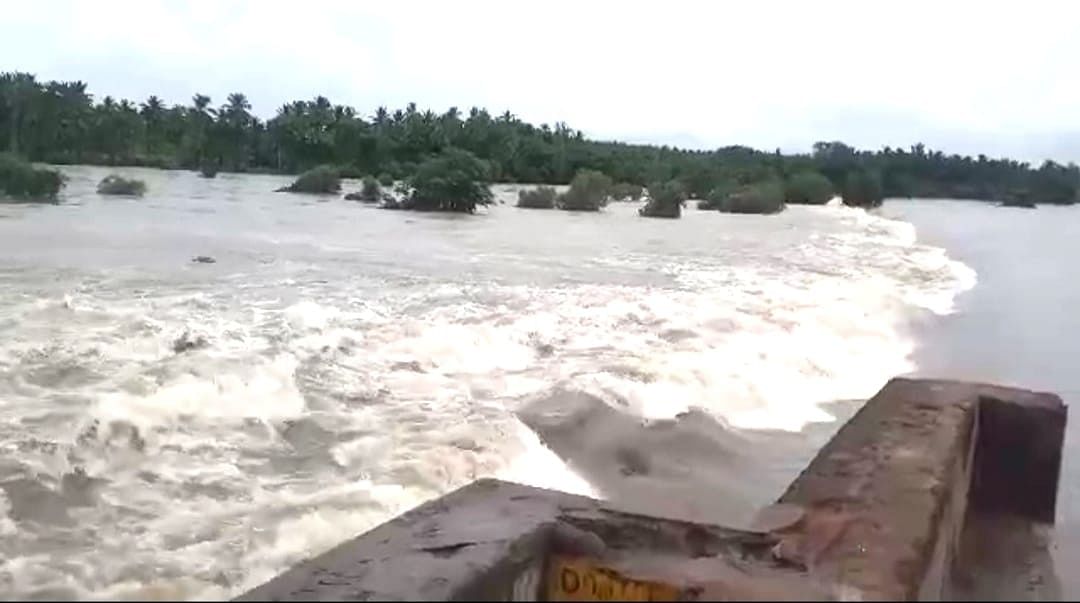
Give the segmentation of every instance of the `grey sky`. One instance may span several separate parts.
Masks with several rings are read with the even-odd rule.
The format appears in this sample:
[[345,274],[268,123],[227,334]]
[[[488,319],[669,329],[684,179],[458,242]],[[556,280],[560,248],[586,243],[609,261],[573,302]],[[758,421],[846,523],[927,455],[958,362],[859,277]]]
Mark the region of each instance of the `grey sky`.
[[596,137],[703,147],[743,144],[765,149],[806,150],[816,140],[840,139],[860,147],[906,146],[920,141],[949,152],[1080,161],[1080,2],[805,2],[642,2],[593,0],[526,2],[411,1],[255,2],[142,0],[129,2],[38,0],[6,4],[0,28],[0,70],[34,71],[42,79],[84,79],[98,98],[107,94],[137,100],[156,93],[170,103],[187,102],[196,91],[210,95],[219,104],[230,91],[246,92],[259,116],[270,117],[283,102],[322,94],[369,115],[378,104],[396,108],[410,101],[435,110],[481,106],[497,113],[507,109],[532,123],[563,121]]

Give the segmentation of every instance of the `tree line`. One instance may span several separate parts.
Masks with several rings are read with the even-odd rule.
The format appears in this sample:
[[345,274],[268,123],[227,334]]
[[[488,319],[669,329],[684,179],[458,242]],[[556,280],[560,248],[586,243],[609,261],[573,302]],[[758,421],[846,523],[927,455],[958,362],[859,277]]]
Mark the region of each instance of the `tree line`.
[[477,107],[464,113],[453,107],[442,113],[419,110],[414,102],[394,111],[381,106],[368,116],[321,96],[285,104],[267,121],[254,116],[246,95],[233,92],[218,106],[207,95],[195,94],[189,104],[168,106],[156,95],[138,103],[106,96],[96,100],[83,82],[38,81],[32,73],[0,73],[0,147],[34,161],[58,164],[138,165],[164,168],[296,173],[321,165],[333,165],[344,175],[384,175],[398,180],[412,176],[423,162],[455,150],[466,151],[486,162],[488,179],[498,182],[566,183],[582,170],[601,172],[617,182],[639,185],[676,180],[690,197],[705,198],[715,191],[749,186],[764,182],[788,182],[820,173],[838,193],[852,182],[863,183],[886,197],[927,197],[1063,203],[1076,203],[1080,186],[1080,167],[1047,161],[1038,166],[1013,160],[945,154],[916,144],[906,149],[886,147],[877,151],[858,150],[841,142],[817,142],[809,154],[784,154],[735,145],[707,151],[593,140],[563,123],[531,125],[508,112],[495,116]]

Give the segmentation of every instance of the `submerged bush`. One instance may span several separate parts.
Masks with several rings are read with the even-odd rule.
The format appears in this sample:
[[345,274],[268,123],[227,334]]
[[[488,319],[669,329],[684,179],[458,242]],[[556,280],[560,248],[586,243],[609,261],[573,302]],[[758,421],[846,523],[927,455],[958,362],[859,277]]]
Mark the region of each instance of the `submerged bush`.
[[204,162],[200,167],[200,175],[205,178],[215,178],[219,171],[219,167],[216,163],[210,162]]
[[54,200],[64,184],[64,178],[62,174],[55,170],[44,168],[35,168],[28,162],[10,153],[0,153],[0,196],[22,201],[47,201]]
[[378,176],[378,183],[384,187],[392,187],[395,181],[393,176],[388,173],[384,172]]
[[832,183],[821,173],[814,171],[803,171],[792,176],[785,182],[785,202],[795,204],[808,204],[821,205],[827,203],[832,197],[834,192]]
[[1014,198],[1008,198],[1002,201],[999,205],[1001,207],[1007,207],[1031,209],[1037,208],[1037,204],[1026,198],[1016,197]]
[[597,171],[589,170],[581,170],[574,177],[568,190],[557,197],[556,204],[559,209],[570,211],[598,211],[608,204],[612,187],[612,180],[607,175]]
[[320,165],[299,175],[291,185],[278,189],[277,192],[310,193],[314,194],[327,193],[340,193],[340,174],[334,167],[326,165]]
[[382,190],[379,182],[374,176],[367,176],[362,180],[361,191],[362,200],[369,201],[377,201],[381,196]]
[[104,178],[99,184],[97,188],[97,192],[102,195],[113,195],[142,196],[146,191],[147,187],[143,181],[135,179],[129,179],[113,174]]
[[382,192],[380,184],[373,176],[365,176],[362,181],[360,192],[347,194],[344,199],[366,202],[370,203],[377,202],[382,198]]
[[769,214],[778,213],[785,210],[783,185],[778,181],[769,180],[740,188],[736,191],[729,194],[720,204],[719,211],[727,213],[754,214]]
[[553,187],[545,186],[541,186],[534,189],[524,190],[519,190],[517,207],[525,208],[550,209],[554,208],[557,195],[556,191]]
[[677,218],[681,217],[681,210],[687,198],[685,187],[677,179],[666,182],[653,184],[648,187],[649,199],[645,206],[639,209],[639,215],[649,217]]
[[493,196],[489,184],[489,170],[487,164],[468,151],[452,148],[439,156],[425,161],[407,181],[401,190],[409,192],[401,201],[393,204],[388,203],[383,207],[422,211],[475,212],[476,206],[491,204]]
[[842,199],[844,204],[849,206],[871,208],[881,206],[883,199],[883,189],[881,177],[877,172],[865,170],[855,170],[848,173],[842,193]]
[[696,207],[700,210],[719,210],[721,206],[728,196],[739,189],[733,182],[725,182],[715,187],[706,194],[705,199],[699,201]]
[[636,201],[641,200],[644,188],[640,185],[624,182],[616,184],[612,187],[611,196],[613,199],[623,201]]

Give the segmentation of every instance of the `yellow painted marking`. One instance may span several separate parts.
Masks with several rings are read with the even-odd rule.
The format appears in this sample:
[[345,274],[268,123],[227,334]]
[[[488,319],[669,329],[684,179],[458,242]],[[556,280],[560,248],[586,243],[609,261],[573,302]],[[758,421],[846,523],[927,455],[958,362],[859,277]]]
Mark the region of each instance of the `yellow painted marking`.
[[547,581],[547,599],[551,601],[677,601],[680,589],[665,583],[631,578],[623,575],[612,569],[600,566],[590,559],[555,556],[550,559]]

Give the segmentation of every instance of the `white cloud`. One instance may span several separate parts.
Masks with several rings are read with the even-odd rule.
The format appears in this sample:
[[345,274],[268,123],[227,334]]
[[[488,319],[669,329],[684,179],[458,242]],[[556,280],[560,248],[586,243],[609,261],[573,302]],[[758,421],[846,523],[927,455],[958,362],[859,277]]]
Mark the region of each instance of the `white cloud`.
[[368,113],[381,103],[396,108],[411,100],[436,110],[477,105],[499,112],[508,109],[530,121],[565,121],[594,135],[645,140],[698,140],[709,146],[738,143],[762,147],[806,148],[816,139],[841,139],[868,146],[905,145],[921,140],[963,152],[978,152],[974,145],[1008,146],[996,152],[1057,153],[1080,159],[1080,150],[1061,142],[1080,129],[1080,5],[1070,2],[941,2],[872,3],[851,1],[720,3],[682,1],[418,2],[291,1],[287,2],[168,1],[94,2],[41,0],[9,6],[0,37],[0,68],[35,71],[43,78],[84,79],[97,94],[141,98],[155,92],[172,102],[185,102],[195,91],[211,94],[217,102],[236,89],[249,95],[257,112],[268,117],[285,101],[323,94]]

